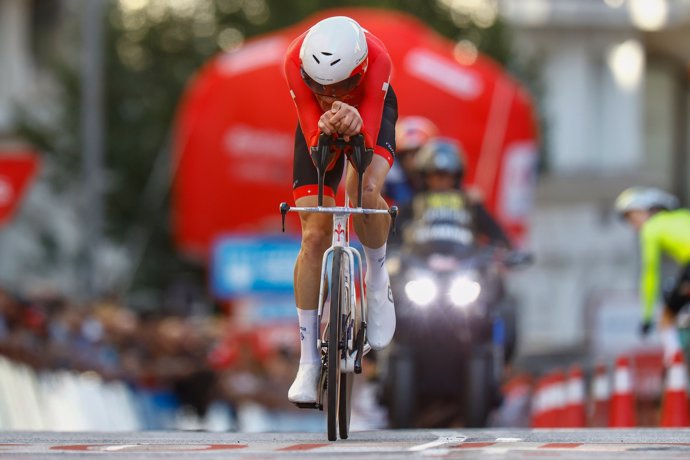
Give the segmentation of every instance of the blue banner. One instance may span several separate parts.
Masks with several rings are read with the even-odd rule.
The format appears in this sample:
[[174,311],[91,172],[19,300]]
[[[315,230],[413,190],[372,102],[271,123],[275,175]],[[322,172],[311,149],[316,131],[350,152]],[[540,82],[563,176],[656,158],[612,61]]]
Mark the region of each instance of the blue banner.
[[274,237],[225,237],[216,241],[213,250],[213,258],[211,266],[212,289],[216,297],[224,299],[247,295],[293,293],[293,274],[294,264],[300,248],[300,240]]

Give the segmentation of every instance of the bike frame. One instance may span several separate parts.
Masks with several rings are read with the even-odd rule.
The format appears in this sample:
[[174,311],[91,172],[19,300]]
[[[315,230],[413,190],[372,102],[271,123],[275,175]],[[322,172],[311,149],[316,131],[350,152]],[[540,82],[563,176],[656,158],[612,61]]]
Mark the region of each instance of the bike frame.
[[[328,265],[328,261],[336,248],[341,248],[346,256],[348,269],[344,275],[342,284],[348,292],[348,302],[343,307],[342,314],[347,315],[353,312],[357,313],[357,291],[361,301],[359,315],[355,314],[351,321],[361,320],[362,324],[366,327],[367,309],[366,298],[364,294],[363,273],[363,267],[361,255],[358,250],[349,246],[349,217],[353,214],[389,214],[389,210],[354,208],[348,207],[348,199],[344,207],[291,207],[290,211],[301,212],[324,213],[333,215],[333,229],[331,246],[325,252],[322,260],[321,277],[318,305],[318,311],[319,325],[322,320],[326,298]],[[354,324],[348,324],[348,342],[346,355],[341,361],[342,372],[355,373],[355,333],[350,334],[354,329]],[[364,349],[364,355],[370,351],[370,346],[365,342]],[[322,336],[318,339],[317,348],[321,349],[323,340]],[[358,273],[359,278],[354,284],[354,290],[352,287]]]

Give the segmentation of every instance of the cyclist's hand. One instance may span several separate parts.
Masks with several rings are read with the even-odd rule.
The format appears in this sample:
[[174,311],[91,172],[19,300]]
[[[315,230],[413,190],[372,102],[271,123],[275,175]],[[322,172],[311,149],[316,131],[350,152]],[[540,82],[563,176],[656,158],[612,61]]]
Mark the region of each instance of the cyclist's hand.
[[327,135],[330,135],[338,132],[337,126],[333,124],[330,120],[333,115],[330,110],[323,114],[320,118],[318,122],[318,127],[321,132]]
[[640,334],[643,338],[647,336],[651,331],[653,324],[651,320],[643,320],[640,325]]
[[330,122],[336,129],[339,134],[343,135],[346,141],[349,140],[349,137],[360,133],[363,122],[361,116],[356,108],[348,104],[341,101],[334,101],[330,111],[331,115]]

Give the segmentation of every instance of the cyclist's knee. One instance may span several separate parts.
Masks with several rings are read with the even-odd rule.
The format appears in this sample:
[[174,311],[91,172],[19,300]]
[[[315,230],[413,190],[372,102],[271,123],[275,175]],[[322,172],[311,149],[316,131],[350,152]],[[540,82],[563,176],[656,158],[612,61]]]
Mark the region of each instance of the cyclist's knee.
[[317,223],[309,225],[305,225],[302,230],[302,250],[308,256],[321,257],[322,253],[330,246],[331,230],[330,225],[320,225]]
[[371,188],[363,190],[363,195],[362,202],[363,207],[368,208],[378,208],[379,201],[381,197],[380,191],[376,188],[372,187]]
[[[363,185],[362,194],[362,206],[365,208],[378,208],[378,204],[381,197],[380,188],[378,185],[372,182],[368,183],[366,181]],[[349,199],[350,197],[351,202],[356,203],[358,192],[357,187],[351,187],[348,191]]]

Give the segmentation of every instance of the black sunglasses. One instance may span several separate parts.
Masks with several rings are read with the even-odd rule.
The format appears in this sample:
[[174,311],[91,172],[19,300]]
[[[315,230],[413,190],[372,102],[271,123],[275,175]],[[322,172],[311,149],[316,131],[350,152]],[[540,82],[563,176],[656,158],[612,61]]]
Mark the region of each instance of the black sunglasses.
[[346,95],[359,85],[362,78],[362,73],[359,73],[337,83],[326,85],[321,84],[312,79],[304,70],[303,68],[300,68],[302,78],[312,92],[319,95],[338,98]]

